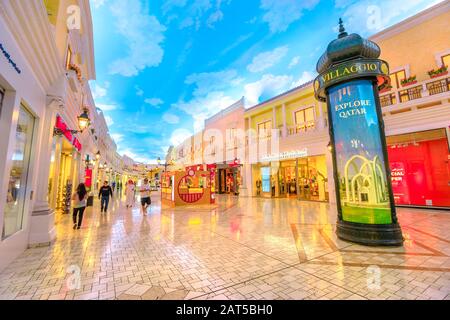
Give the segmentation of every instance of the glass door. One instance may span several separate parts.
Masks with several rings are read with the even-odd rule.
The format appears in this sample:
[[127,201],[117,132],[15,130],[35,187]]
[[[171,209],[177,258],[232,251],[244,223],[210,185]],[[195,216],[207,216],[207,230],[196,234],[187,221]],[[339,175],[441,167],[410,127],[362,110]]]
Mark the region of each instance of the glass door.
[[35,121],[33,115],[28,112],[25,107],[21,106],[16,131],[15,145],[12,160],[12,166],[9,178],[6,204],[5,208],[4,221],[2,236],[3,239],[8,237],[21,230],[23,226],[23,220],[27,197],[28,188],[27,184],[34,127]]

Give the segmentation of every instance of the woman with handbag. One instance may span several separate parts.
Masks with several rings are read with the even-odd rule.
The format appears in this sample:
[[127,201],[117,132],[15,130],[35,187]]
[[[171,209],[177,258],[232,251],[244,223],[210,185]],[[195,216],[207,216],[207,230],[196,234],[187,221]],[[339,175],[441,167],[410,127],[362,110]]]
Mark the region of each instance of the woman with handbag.
[[86,208],[88,195],[87,196],[87,191],[85,185],[82,183],[80,183],[77,188],[77,192],[72,196],[72,200],[74,201],[73,210],[73,229],[79,229],[81,228],[84,212]]

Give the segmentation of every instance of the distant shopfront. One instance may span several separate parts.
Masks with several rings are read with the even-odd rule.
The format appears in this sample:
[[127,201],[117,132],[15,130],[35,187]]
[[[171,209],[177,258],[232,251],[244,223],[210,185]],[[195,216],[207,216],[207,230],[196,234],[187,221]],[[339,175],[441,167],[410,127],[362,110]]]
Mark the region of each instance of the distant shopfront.
[[388,151],[389,159],[391,170],[394,198],[397,205],[436,207],[445,207],[450,208],[450,162],[449,142],[445,128],[439,129],[405,134],[387,137]]
[[278,197],[312,201],[329,201],[328,188],[327,168],[325,155],[309,156],[306,149],[305,150],[291,151],[265,157],[262,157],[263,162],[253,165],[252,173],[256,196],[267,197]]
[[58,115],[56,118],[52,148],[50,171],[49,175],[48,200],[51,208],[65,212],[70,208],[70,197],[78,181],[81,163],[81,150],[82,146],[78,139],[73,134],[61,116]]

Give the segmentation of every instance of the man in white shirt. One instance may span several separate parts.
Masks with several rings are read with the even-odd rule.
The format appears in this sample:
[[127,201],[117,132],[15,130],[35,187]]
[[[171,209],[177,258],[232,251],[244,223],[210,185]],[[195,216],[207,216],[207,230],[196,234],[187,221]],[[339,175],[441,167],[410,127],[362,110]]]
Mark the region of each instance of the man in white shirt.
[[141,203],[143,211],[146,212],[147,208],[151,205],[151,188],[149,182],[149,181],[146,177],[144,180],[144,184],[140,187],[140,191]]

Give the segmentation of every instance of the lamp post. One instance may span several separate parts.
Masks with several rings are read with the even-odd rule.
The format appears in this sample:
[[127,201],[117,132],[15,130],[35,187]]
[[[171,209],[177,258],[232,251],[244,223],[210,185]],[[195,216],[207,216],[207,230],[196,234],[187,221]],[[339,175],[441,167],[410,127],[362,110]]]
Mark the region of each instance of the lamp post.
[[377,44],[356,34],[347,34],[340,19],[339,37],[328,45],[327,50],[318,61],[317,70],[319,74],[314,83],[315,95],[318,100],[327,103],[331,141],[329,148],[332,154],[338,214],[337,234],[340,239],[368,245],[402,245],[403,241],[402,233],[397,219],[389,169],[383,121],[378,92],[378,88],[389,83],[389,68],[386,62],[378,59],[381,51]]

